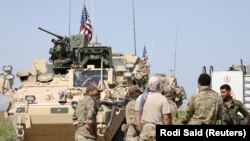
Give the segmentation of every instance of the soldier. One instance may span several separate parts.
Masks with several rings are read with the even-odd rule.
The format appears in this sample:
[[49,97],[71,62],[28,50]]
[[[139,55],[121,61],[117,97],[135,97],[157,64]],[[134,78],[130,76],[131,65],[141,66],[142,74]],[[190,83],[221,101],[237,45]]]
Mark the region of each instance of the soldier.
[[97,111],[99,107],[100,99],[100,92],[98,88],[96,86],[92,85],[87,87],[86,92],[87,93],[81,101],[79,102],[77,108],[76,106],[76,111],[75,115],[77,119],[77,123],[78,129],[75,134],[75,141],[95,141],[96,139],[95,126],[94,128],[96,117]]
[[137,123],[139,128],[142,124],[142,129],[140,135],[140,141],[152,141],[156,139],[156,124],[163,124],[170,125],[171,123],[171,115],[169,107],[169,103],[166,97],[162,95],[163,94],[159,92],[160,88],[160,80],[157,76],[153,76],[149,78],[148,85],[148,89],[147,89],[136,99],[136,103],[135,108],[137,112],[136,117]]
[[186,116],[182,121],[183,124],[205,125],[214,125],[218,123],[216,122],[221,122],[222,110],[222,102],[221,98],[218,93],[214,92],[216,91],[211,90],[210,85],[211,79],[209,75],[207,74],[201,74],[198,79],[199,88],[198,93],[192,96],[187,106],[187,112]]
[[136,114],[135,107],[136,98],[141,94],[141,92],[140,88],[136,85],[131,85],[133,86],[130,86],[128,91],[129,95],[129,101],[127,105],[126,106],[126,120],[127,124],[125,124],[122,126],[122,130],[124,131],[126,135],[125,137],[125,141],[138,141],[139,139],[139,132],[136,126],[135,118]]
[[[238,101],[239,100],[234,100],[230,94],[231,94],[231,87],[227,84],[225,84],[221,86],[220,89],[221,96],[223,100],[223,107],[222,124],[225,125],[238,125],[240,124],[247,125],[250,119],[249,113],[248,112],[245,108],[242,102]],[[239,115],[237,115],[238,113],[239,111],[244,117],[243,121],[241,123],[241,119]]]
[[165,89],[166,93],[165,96],[167,97],[169,104],[171,114],[172,118],[172,123],[173,125],[177,125],[178,124],[177,121],[178,116],[177,107],[175,100],[175,99],[177,95],[175,88],[170,86],[167,86]]

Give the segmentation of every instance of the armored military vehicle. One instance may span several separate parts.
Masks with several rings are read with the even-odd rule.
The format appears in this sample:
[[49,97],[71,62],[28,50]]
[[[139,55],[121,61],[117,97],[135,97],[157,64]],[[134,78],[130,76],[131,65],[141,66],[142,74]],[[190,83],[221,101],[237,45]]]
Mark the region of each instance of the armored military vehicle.
[[175,99],[176,106],[179,108],[183,103],[183,100],[186,99],[187,99],[186,93],[184,87],[177,84],[177,78],[174,76],[167,76],[166,74],[162,73],[153,73],[149,75],[154,76],[158,76],[160,78],[161,82],[161,89],[163,94],[165,95],[167,93],[164,91],[164,87],[169,86],[170,86],[174,87],[177,95]]
[[[132,55],[126,55],[117,53],[113,53],[113,60],[114,70],[116,78],[116,82],[123,83],[125,82],[129,84],[132,84],[140,86],[141,88],[145,88],[150,72],[149,66],[143,63],[142,59],[140,57]],[[124,80],[124,76],[128,77],[128,79],[126,80]]]
[[14,140],[19,141],[74,141],[74,136],[76,128],[73,124],[72,116],[79,100],[83,98],[87,86],[91,85],[95,85],[102,89],[101,96],[101,105],[96,118],[97,122],[96,128],[97,130],[98,140],[102,140],[109,141],[114,140],[115,135],[124,121],[125,116],[124,106],[125,108],[125,98],[127,94],[129,85],[137,83],[142,86],[145,85],[148,72],[145,68],[140,58],[135,56],[119,55],[112,53],[111,47],[102,46],[94,47],[88,47],[87,38],[83,35],[74,35],[70,37],[63,37],[40,28],[39,29],[57,37],[57,39],[51,39],[54,45],[49,52],[51,55],[49,59],[52,63],[50,64],[44,59],[34,59],[32,62],[32,72],[20,71],[15,75],[21,79],[21,87],[14,89],[12,88],[14,77],[11,66],[3,66],[5,73],[1,73],[0,77],[1,93],[5,93],[9,105],[5,114],[11,121],[15,130],[15,136]]

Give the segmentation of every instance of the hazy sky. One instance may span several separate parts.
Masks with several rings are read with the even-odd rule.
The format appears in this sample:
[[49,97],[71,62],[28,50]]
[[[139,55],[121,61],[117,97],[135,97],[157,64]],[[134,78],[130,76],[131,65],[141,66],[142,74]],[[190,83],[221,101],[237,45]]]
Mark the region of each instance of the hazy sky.
[[[135,0],[135,4],[137,55],[142,56],[143,45],[146,45],[152,72],[171,74],[170,72],[174,67],[174,50],[176,39],[176,29],[178,29],[177,48],[176,74],[179,84],[184,86],[188,95],[189,96],[195,92],[197,87],[197,79],[204,65],[208,67],[213,64],[215,70],[227,69],[233,64],[239,64],[242,58],[245,64],[250,64],[250,1],[248,0]],[[28,0],[22,1],[6,0],[1,2],[0,9],[0,66],[7,64],[11,64],[14,68],[15,73],[20,70],[31,70],[31,60],[37,57],[48,58],[49,48],[53,46],[51,42],[52,36],[39,30],[38,27],[42,27],[56,33],[64,36],[69,34],[69,0]],[[125,54],[134,54],[133,37],[132,0],[93,0],[93,20],[94,36],[98,35],[98,41],[104,45],[111,46],[117,52],[121,52]],[[71,24],[70,28],[71,34],[78,34],[83,0],[72,0],[71,5]],[[90,15],[92,14],[91,5],[91,0],[86,0],[87,8]],[[19,82],[16,82],[15,87],[18,87]]]

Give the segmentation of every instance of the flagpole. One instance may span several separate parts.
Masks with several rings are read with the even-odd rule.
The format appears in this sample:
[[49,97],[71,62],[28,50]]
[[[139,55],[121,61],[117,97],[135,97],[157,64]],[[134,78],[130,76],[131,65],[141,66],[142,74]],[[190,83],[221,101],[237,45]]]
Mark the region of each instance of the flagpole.
[[[86,0],[83,0],[83,8],[86,8],[85,1]],[[84,20],[85,22],[84,25],[86,22],[86,16],[84,16]]]
[[136,50],[136,38],[135,25],[135,17],[134,4],[134,0],[132,1],[133,3],[133,25],[134,39],[134,51],[135,57],[137,55]]
[[[91,0],[91,17],[93,27],[94,25],[94,19],[93,16],[94,18],[93,14],[94,16],[93,7],[93,0]],[[94,29],[92,27],[92,35],[94,35]]]

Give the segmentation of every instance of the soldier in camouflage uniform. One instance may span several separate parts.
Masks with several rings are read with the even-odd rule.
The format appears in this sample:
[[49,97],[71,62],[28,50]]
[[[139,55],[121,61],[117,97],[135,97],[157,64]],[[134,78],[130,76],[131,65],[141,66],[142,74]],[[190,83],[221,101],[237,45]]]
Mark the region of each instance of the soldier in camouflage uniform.
[[125,137],[125,141],[138,141],[139,139],[139,132],[136,126],[135,119],[136,114],[135,107],[136,98],[142,93],[141,89],[136,85],[131,85],[133,86],[130,86],[128,91],[129,93],[129,101],[126,106],[125,113],[126,111],[126,123],[128,124],[124,124],[122,127],[123,132],[124,131],[126,136]]
[[75,134],[75,141],[94,141],[96,140],[95,123],[97,111],[99,107],[100,98],[100,94],[98,89],[96,86],[92,85],[87,87],[86,92],[87,93],[84,97],[78,104],[76,108],[75,117],[76,115],[77,122],[78,123],[74,122],[78,127],[78,129]]
[[166,86],[168,87],[164,88],[165,90],[163,91],[167,92],[163,94],[167,97],[169,104],[169,106],[172,118],[172,125],[176,125],[178,124],[177,121],[178,116],[177,107],[175,100],[175,99],[177,95],[175,88],[171,86]]
[[[239,125],[241,124],[245,125],[249,123],[250,117],[248,112],[245,108],[242,102],[238,101],[239,100],[234,100],[230,94],[231,92],[231,87],[227,84],[225,84],[220,87],[220,91],[223,101],[223,107],[222,124],[225,125]],[[238,114],[239,111],[244,117],[244,118],[241,122],[241,118]]]
[[204,125],[214,125],[218,123],[221,123],[222,109],[222,100],[219,94],[214,91],[210,89],[210,85],[211,79],[209,75],[207,74],[201,74],[199,77],[198,81],[199,87],[199,92],[196,94],[192,96],[187,106],[187,112],[186,116],[182,121],[183,124]]

